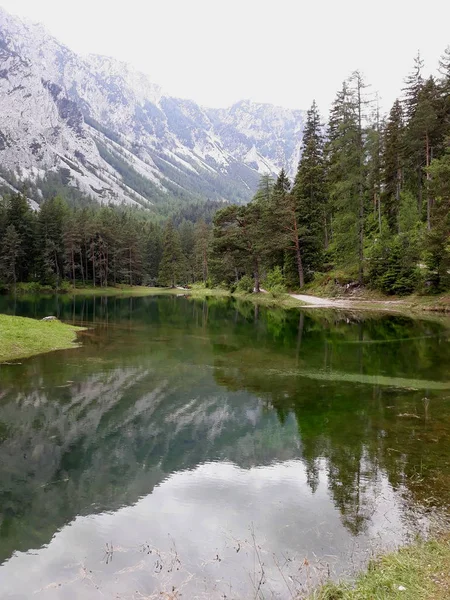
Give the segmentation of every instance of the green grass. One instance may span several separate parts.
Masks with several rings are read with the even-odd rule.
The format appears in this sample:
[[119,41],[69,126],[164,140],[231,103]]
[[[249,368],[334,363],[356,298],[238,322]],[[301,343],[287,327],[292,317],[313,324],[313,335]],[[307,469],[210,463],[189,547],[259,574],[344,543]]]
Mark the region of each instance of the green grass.
[[304,305],[304,303],[291,297],[287,294],[282,294],[275,296],[269,293],[252,294],[248,293],[236,292],[232,294],[230,291],[222,288],[206,288],[202,285],[194,284],[188,289],[153,287],[121,285],[116,287],[95,287],[71,288],[67,293],[74,295],[93,296],[140,296],[163,295],[181,295],[185,294],[194,298],[219,297],[233,297],[260,305],[265,306],[282,307],[286,308],[297,307]]
[[[345,294],[330,282],[327,276],[328,285],[324,285],[324,278],[318,277],[317,281],[308,284],[300,293],[348,301],[348,309],[360,310],[360,309],[377,311],[384,310],[399,312],[418,313],[441,313],[450,312],[450,294],[433,295],[423,296],[417,294],[402,297],[388,296],[366,289],[359,290],[355,295]],[[66,285],[59,290],[60,294],[91,296],[110,296],[133,297],[157,295],[179,295],[184,293],[195,298],[204,298],[209,296],[222,297],[233,297],[251,302],[258,305],[270,307],[292,308],[304,306],[303,302],[293,298],[288,294],[255,294],[240,292],[233,293],[223,288],[206,288],[201,284],[194,284],[187,290],[157,287],[135,286],[121,284],[114,287],[95,287],[91,286],[81,287],[73,287]],[[17,290],[19,294],[56,293],[49,286],[40,287],[35,284],[19,284]]]
[[179,294],[183,291],[176,289],[139,286],[121,285],[123,284],[113,287],[112,286],[104,287],[97,286],[95,287],[91,286],[71,288],[64,292],[70,295],[93,296],[146,296],[160,294]]
[[305,306],[305,303],[292,297],[288,294],[276,294],[275,296],[270,293],[262,293],[258,294],[248,293],[236,292],[231,296],[248,301],[261,306],[273,307],[290,308]]
[[442,600],[450,598],[450,536],[429,542],[420,541],[389,554],[385,555],[370,563],[367,570],[359,576],[354,583],[327,584],[317,590],[310,596],[310,600]]
[[83,329],[55,321],[43,321],[0,314],[0,362],[29,357],[38,354],[56,350],[73,348],[77,347],[76,339],[78,331]]

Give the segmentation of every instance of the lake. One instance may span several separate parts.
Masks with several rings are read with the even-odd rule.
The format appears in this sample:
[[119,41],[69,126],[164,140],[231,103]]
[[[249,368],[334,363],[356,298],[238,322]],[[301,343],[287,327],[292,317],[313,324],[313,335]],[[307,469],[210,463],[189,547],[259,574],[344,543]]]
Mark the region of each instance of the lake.
[[228,299],[192,300],[184,297],[164,296],[137,298],[68,298],[46,297],[27,299],[0,297],[0,312],[38,318],[53,314],[66,321],[89,326],[78,349],[47,354],[0,367],[0,598],[11,600],[47,599],[248,598],[288,598],[329,576],[350,575],[381,549],[392,548],[447,524],[450,495],[450,423],[449,330],[439,321],[363,313],[266,309]]

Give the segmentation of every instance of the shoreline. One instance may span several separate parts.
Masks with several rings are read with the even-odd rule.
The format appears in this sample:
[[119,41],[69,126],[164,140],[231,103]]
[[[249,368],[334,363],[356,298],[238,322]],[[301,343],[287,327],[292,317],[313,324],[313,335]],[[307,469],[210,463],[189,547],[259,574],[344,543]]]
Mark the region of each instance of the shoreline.
[[443,600],[450,597],[450,535],[446,534],[427,541],[420,539],[410,544],[403,546],[392,552],[385,553],[370,561],[367,567],[353,578],[347,581],[341,581],[337,583],[327,582],[320,586],[307,596],[308,600],[366,600],[378,598],[385,600]]
[[263,290],[258,294],[253,293],[233,292],[220,288],[206,288],[194,285],[190,288],[168,288],[137,286],[122,286],[114,288],[75,288],[65,293],[69,295],[103,296],[141,296],[164,295],[188,296],[194,298],[215,297],[232,298],[251,302],[262,306],[288,308],[326,309],[404,313],[439,313],[443,315],[450,313],[450,297],[448,293],[437,296],[422,296],[414,295],[402,297],[348,297],[344,296],[332,297],[323,297],[309,294],[285,293],[272,294]]
[[0,366],[9,362],[32,357],[37,355],[60,350],[73,349],[79,347],[78,336],[86,328],[70,325],[57,320],[45,321],[22,317],[0,314]]
[[415,314],[434,313],[438,315],[450,315],[450,296],[449,292],[434,296],[413,294],[409,296],[393,297],[374,294],[369,290],[364,290],[361,294],[349,296],[345,295],[331,296],[314,295],[322,292],[316,288],[311,295],[306,289],[304,293],[281,293],[273,294],[262,289],[260,294],[240,292],[234,292],[221,288],[206,288],[200,285],[194,285],[190,288],[172,288],[122,285],[114,287],[71,287],[58,290],[52,290],[47,288],[37,291],[33,289],[27,290],[26,285],[18,291],[18,297],[23,297],[42,294],[55,294],[63,296],[80,296],[93,297],[97,296],[120,297],[140,297],[162,295],[188,296],[195,298],[218,297],[248,301],[261,306],[286,308],[325,309],[360,311],[385,312],[403,314]]

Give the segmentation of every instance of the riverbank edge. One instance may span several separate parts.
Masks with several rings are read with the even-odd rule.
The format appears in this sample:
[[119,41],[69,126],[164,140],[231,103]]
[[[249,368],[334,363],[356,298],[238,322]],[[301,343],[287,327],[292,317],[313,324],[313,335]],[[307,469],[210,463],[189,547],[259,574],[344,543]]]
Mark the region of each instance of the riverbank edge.
[[57,320],[49,321],[41,321],[29,318],[0,314],[0,365],[10,361],[15,361],[58,350],[70,349],[79,347],[78,336],[85,328],[75,326],[63,323]]
[[[394,312],[433,312],[446,313],[450,312],[450,297],[448,293],[437,296],[420,296],[416,295],[401,297],[374,296],[369,293],[365,296],[354,298],[343,296],[328,298],[330,304],[313,306],[308,302],[294,297],[298,294],[282,293],[254,293],[234,292],[221,288],[208,288],[198,285],[194,285],[188,289],[180,288],[168,288],[137,286],[126,286],[103,288],[94,287],[74,288],[68,294],[91,296],[95,295],[120,296],[182,295],[190,296],[194,298],[217,297],[231,297],[251,302],[261,306],[288,308],[308,307],[317,310],[322,308]],[[324,295],[318,297],[324,300]]]
[[393,552],[381,555],[370,562],[366,570],[360,573],[353,582],[327,583],[317,589],[309,596],[307,600],[368,600],[374,598],[382,600],[443,600],[450,597],[450,534],[427,541],[420,539]]
[[415,314],[426,313],[438,313],[445,314],[450,312],[450,293],[430,296],[413,295],[400,297],[384,296],[367,290],[359,291],[358,296],[345,294],[326,296],[323,290],[316,288],[312,290],[305,288],[304,294],[315,294],[306,297],[312,299],[316,298],[323,301],[316,305],[295,297],[303,294],[278,293],[274,294],[269,292],[260,294],[237,292],[232,293],[224,288],[206,288],[201,285],[194,285],[187,289],[121,285],[114,287],[92,287],[94,286],[64,288],[58,291],[45,288],[36,292],[35,288],[29,292],[23,283],[18,296],[24,297],[38,293],[56,293],[66,296],[84,296],[139,297],[157,295],[183,295],[195,298],[218,297],[231,297],[251,302],[257,305],[270,307],[291,308],[307,307],[315,310],[324,309],[333,309],[355,311],[390,312]]

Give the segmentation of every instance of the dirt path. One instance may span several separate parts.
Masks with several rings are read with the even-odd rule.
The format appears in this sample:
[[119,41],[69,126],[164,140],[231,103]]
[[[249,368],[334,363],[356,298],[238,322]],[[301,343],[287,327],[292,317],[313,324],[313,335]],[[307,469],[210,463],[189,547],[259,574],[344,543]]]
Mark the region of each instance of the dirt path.
[[372,308],[376,307],[388,309],[405,304],[400,300],[365,300],[357,298],[351,299],[339,298],[335,299],[331,298],[323,298],[309,295],[299,294],[290,294],[290,296],[305,303],[306,306],[311,307],[316,307],[355,308]]
[[348,306],[349,301],[343,300],[338,300],[327,298],[323,298],[309,295],[299,294],[288,294],[293,298],[303,302],[309,307],[315,306],[320,307],[337,307]]
[[300,301],[305,302],[305,306],[310,307],[333,308],[352,308],[365,309],[375,308],[388,310],[397,307],[401,307],[404,303],[400,300],[365,300],[356,298],[354,299],[345,299],[339,298],[335,299],[331,298],[323,298],[309,295],[299,294],[288,294],[292,297]]
[[[304,303],[304,307],[311,308],[333,308],[377,310],[394,310],[400,308],[405,308],[405,303],[401,300],[367,300],[356,298],[349,299],[345,298],[325,298],[303,294],[289,294],[289,296]],[[261,292],[268,293],[267,291],[261,288]]]
[[[379,311],[414,314],[419,313],[426,315],[436,314],[449,315],[450,311],[450,295],[448,294],[437,297],[426,297],[414,296],[389,300],[390,299],[366,299],[356,296],[331,298],[327,298],[304,294],[289,293],[288,295],[302,303],[303,308],[325,308],[343,309],[357,311],[364,310]],[[259,290],[266,294],[270,292],[262,288]]]

